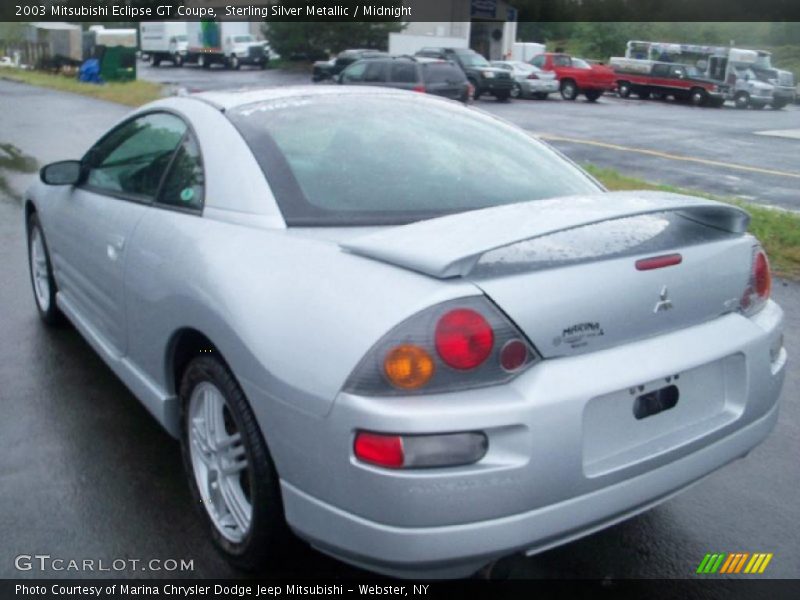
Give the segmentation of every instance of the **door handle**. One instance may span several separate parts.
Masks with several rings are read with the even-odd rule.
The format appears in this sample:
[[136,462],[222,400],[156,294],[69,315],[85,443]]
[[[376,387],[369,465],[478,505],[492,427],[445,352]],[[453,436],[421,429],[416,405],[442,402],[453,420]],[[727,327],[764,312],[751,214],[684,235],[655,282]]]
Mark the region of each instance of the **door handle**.
[[124,236],[114,235],[109,235],[108,238],[107,251],[107,255],[110,260],[115,261],[118,259],[120,254],[124,248],[125,240]]

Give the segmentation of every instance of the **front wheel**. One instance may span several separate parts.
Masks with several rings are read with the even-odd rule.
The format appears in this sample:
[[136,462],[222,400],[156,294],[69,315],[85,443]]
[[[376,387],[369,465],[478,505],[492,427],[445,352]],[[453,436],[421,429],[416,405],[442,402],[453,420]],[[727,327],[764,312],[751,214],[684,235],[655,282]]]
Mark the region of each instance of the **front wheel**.
[[620,82],[618,85],[618,93],[621,98],[629,98],[631,94],[632,90],[630,83],[626,82]]
[[744,92],[741,92],[736,95],[734,99],[734,103],[736,108],[742,110],[748,108],[750,105],[750,97],[748,93]]
[[184,62],[183,56],[180,54],[176,53],[173,57],[173,65],[176,67],[182,67]]
[[577,98],[579,92],[577,86],[572,80],[567,80],[561,83],[561,94],[563,99],[573,101]]
[[510,93],[511,98],[517,99],[521,97],[522,95],[522,89],[519,83],[515,83]]
[[693,106],[700,107],[705,106],[708,102],[709,98],[707,93],[704,89],[697,88],[691,91],[690,98],[691,103]]
[[589,102],[595,102],[602,96],[602,92],[598,90],[588,90],[584,93],[586,97]]
[[241,67],[241,63],[239,58],[235,55],[231,55],[228,61],[228,67],[233,70],[239,70]]
[[215,546],[234,566],[249,570],[256,569],[272,556],[281,552],[289,535],[285,522],[277,474],[257,421],[240,387],[224,363],[213,356],[201,356],[190,362],[183,375],[180,390],[182,413],[182,454],[193,498],[205,519]]
[[64,319],[56,303],[57,286],[54,278],[49,253],[40,222],[37,215],[33,212],[28,221],[28,246],[29,270],[36,306],[41,319],[49,326],[54,326],[62,323]]

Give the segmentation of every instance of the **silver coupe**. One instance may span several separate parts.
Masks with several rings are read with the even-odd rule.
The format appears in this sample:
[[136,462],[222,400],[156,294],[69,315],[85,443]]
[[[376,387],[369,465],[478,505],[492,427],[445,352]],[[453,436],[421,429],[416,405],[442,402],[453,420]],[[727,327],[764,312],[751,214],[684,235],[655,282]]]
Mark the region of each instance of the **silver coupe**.
[[747,231],[749,216],[737,207],[700,198],[653,192],[610,193],[570,161],[517,127],[455,102],[397,90],[317,87],[217,92],[159,100],[135,111],[105,134],[81,159],[44,166],[24,205],[35,305],[47,325],[69,320],[161,424],[181,442],[189,486],[214,543],[233,564],[253,570],[283,549],[282,537],[293,532],[322,551],[377,572],[410,577],[464,577],[508,553],[534,553],[576,539],[648,509],[756,447],[774,427],[787,358],[781,331],[784,313],[770,298],[771,274],[765,251]]

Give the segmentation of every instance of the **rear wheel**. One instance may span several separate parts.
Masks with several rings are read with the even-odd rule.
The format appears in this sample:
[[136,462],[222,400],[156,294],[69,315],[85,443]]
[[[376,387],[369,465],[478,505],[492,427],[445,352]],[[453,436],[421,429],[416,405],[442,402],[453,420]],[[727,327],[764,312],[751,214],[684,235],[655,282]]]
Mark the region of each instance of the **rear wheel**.
[[515,83],[510,93],[510,96],[515,99],[520,98],[522,95],[522,89],[519,83]]
[[173,63],[175,67],[182,67],[183,65],[184,60],[182,55],[178,53],[177,53],[173,55]]
[[692,105],[700,107],[701,106],[705,106],[708,102],[709,98],[707,92],[700,88],[696,88],[691,91],[690,96],[690,100]]
[[602,92],[598,90],[588,90],[584,93],[586,97],[589,102],[595,102],[602,96]]
[[228,67],[233,70],[239,70],[241,67],[241,63],[239,58],[234,54],[232,54],[229,58],[228,63]]
[[156,54],[150,54],[149,58],[150,60],[150,65],[154,67],[158,67],[159,66],[161,61],[160,57],[156,56]]
[[736,109],[747,109],[750,105],[750,97],[748,93],[744,92],[741,92],[735,95],[734,102]]
[[283,551],[290,534],[285,524],[277,474],[257,421],[240,387],[224,363],[213,356],[202,356],[191,361],[185,371],[180,388],[182,412],[182,453],[192,495],[207,523],[214,544],[233,565],[250,570],[257,568],[268,558]]
[[772,102],[772,108],[775,110],[781,110],[787,106],[788,104],[788,100],[784,99],[777,99]]
[[579,92],[578,88],[574,81],[570,80],[564,80],[561,85],[561,93],[562,97],[566,100],[574,101],[577,97]]
[[49,326],[61,324],[64,320],[63,316],[56,304],[56,295],[57,289],[52,270],[49,253],[42,229],[37,216],[34,212],[28,219],[28,246],[29,270],[36,306],[41,319]]
[[618,83],[618,93],[621,98],[629,98],[632,92],[631,86],[629,82],[622,81]]

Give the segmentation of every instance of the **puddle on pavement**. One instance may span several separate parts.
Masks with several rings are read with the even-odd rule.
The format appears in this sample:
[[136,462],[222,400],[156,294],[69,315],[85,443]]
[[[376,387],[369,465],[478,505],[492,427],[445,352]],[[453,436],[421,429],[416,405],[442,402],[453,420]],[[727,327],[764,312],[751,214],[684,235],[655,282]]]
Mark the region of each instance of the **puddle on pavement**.
[[21,193],[16,190],[9,182],[8,174],[27,174],[36,172],[38,168],[38,162],[34,157],[25,154],[18,148],[12,144],[0,142],[0,200],[21,200]]

